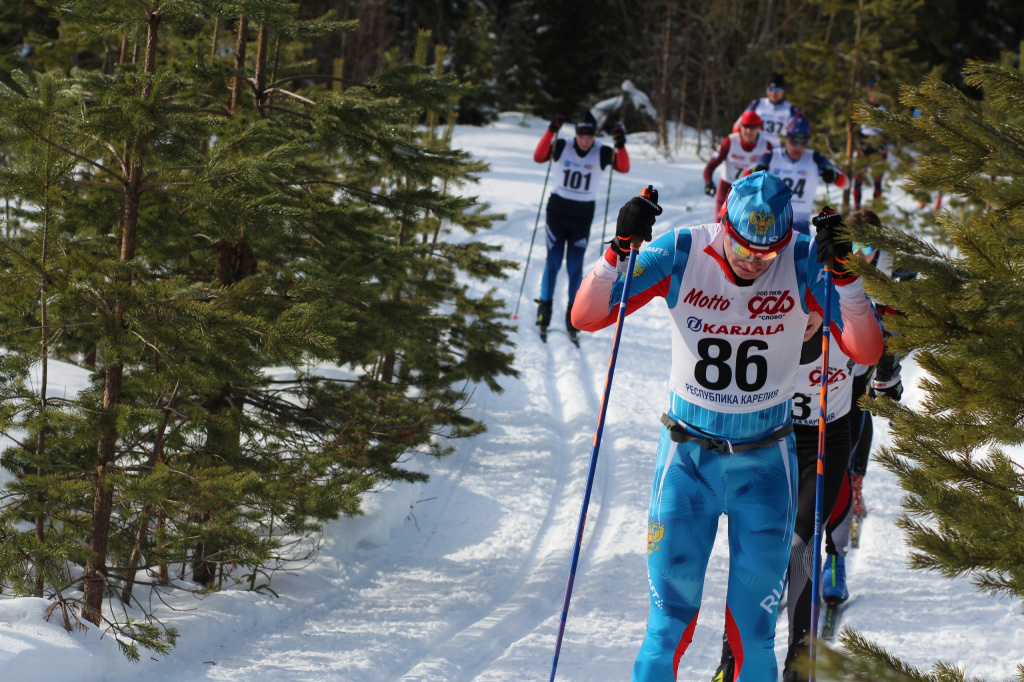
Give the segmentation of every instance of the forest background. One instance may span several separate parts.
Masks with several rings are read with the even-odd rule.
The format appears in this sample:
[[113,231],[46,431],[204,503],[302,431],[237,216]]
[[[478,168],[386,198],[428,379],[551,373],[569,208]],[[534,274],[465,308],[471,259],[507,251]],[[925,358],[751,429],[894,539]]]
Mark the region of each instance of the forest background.
[[[938,99],[966,95],[958,110],[984,98],[980,80],[963,79],[968,58],[1020,67],[1024,6],[1010,1],[971,3],[949,0],[720,0],[629,4],[622,2],[318,2],[178,0],[7,0],[0,9],[0,190],[4,203],[1,293],[0,431],[14,441],[0,461],[9,476],[0,513],[0,584],[5,592],[49,597],[70,629],[81,619],[110,628],[132,657],[140,644],[165,652],[177,633],[125,609],[144,608],[140,590],[181,589],[200,593],[233,584],[268,591],[273,572],[316,556],[318,531],[325,520],[360,513],[360,494],[389,482],[421,479],[401,463],[414,450],[443,457],[450,439],[475,435],[486,426],[461,414],[475,381],[493,388],[515,373],[505,303],[476,283],[513,275],[514,264],[483,243],[445,240],[453,230],[482,231],[500,218],[463,190],[481,166],[448,144],[454,122],[484,125],[504,111],[574,120],[584,108],[621,93],[625,79],[650,96],[658,116],[623,110],[628,131],[654,130],[663,154],[671,156],[684,126],[709,131],[707,153],[775,70],[786,74],[788,98],[812,120],[815,146],[852,174],[863,104],[906,118],[915,107],[939,121],[947,104],[899,98],[899,86],[929,78]],[[55,357],[90,370],[93,388],[71,399],[46,395],[46,362]],[[925,173],[916,178],[916,190],[991,191]],[[918,154],[950,146],[907,129]],[[979,205],[998,210],[1002,196],[989,196]],[[41,367],[41,390],[27,379]]]

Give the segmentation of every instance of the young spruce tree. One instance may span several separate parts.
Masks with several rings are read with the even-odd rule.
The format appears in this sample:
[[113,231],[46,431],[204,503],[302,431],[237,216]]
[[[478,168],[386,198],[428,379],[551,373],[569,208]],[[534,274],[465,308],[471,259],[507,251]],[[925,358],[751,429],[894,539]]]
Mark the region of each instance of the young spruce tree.
[[[50,5],[65,35],[100,36],[121,48],[111,68],[13,71],[0,87],[1,195],[13,203],[0,240],[0,326],[5,353],[0,360],[0,432],[13,440],[0,459],[12,479],[0,493],[0,587],[55,600],[67,627],[97,625],[110,630],[130,657],[138,657],[137,644],[165,653],[177,635],[148,612],[149,590],[201,592],[231,585],[267,590],[274,570],[314,554],[322,521],[360,512],[360,495],[389,482],[423,480],[400,464],[413,451],[443,456],[448,438],[472,435],[484,427],[461,412],[474,381],[499,389],[497,378],[514,373],[501,301],[471,282],[504,276],[510,264],[478,241],[448,242],[452,230],[485,230],[493,218],[477,200],[454,193],[481,167],[418,124],[427,115],[449,117],[464,88],[451,77],[421,64],[396,65],[360,87],[341,88],[291,57],[326,34],[352,27],[331,17],[299,22],[297,2],[68,0]],[[78,396],[47,393],[48,370],[53,359],[80,364],[92,380]],[[70,52],[57,40],[55,55]]]
[[[928,374],[922,385],[927,396],[918,410],[880,397],[869,409],[891,420],[894,446],[881,450],[878,461],[897,476],[905,494],[898,523],[910,548],[910,566],[951,577],[968,576],[979,591],[1024,599],[1024,462],[1007,455],[1002,448],[1024,445],[1024,290],[1024,135],[1020,111],[1024,96],[1024,73],[1019,68],[969,61],[965,81],[984,92],[989,106],[969,99],[952,86],[932,77],[901,91],[902,103],[921,112],[918,117],[862,108],[859,119],[945,153],[921,155],[908,179],[910,186],[936,187],[966,199],[963,212],[941,214],[937,223],[956,250],[948,252],[895,228],[859,229],[853,237],[894,253],[898,269],[919,272],[917,279],[897,284],[870,267],[858,267],[870,291],[904,313],[890,323],[899,336],[888,340],[895,350],[916,351],[917,362]],[[845,629],[841,641],[853,658],[827,655],[828,672],[819,671],[819,680],[958,682],[979,679],[948,663],[936,663],[929,672],[917,669],[863,636]],[[1024,680],[1024,665],[1018,665],[1015,680]]]

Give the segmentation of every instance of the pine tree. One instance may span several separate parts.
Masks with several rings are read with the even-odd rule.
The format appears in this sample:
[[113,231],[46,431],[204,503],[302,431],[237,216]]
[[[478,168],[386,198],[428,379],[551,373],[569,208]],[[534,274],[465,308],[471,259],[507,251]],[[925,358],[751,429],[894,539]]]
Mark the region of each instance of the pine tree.
[[[424,480],[400,464],[413,451],[441,457],[452,449],[447,439],[478,434],[484,426],[461,413],[473,381],[499,391],[498,378],[514,374],[501,301],[490,291],[475,293],[469,282],[504,277],[511,264],[477,241],[448,242],[450,233],[486,229],[494,218],[477,199],[455,193],[483,167],[419,121],[428,116],[453,118],[452,107],[465,90],[454,77],[420,64],[396,64],[362,87],[342,89],[293,58],[319,38],[347,27],[330,16],[299,22],[295,2],[153,4],[78,0],[69,14],[61,5],[62,34],[98,35],[141,47],[121,50],[115,67],[10,73],[11,86],[0,86],[0,152],[12,161],[0,170],[0,194],[14,203],[0,243],[0,317],[7,353],[0,361],[0,431],[14,440],[0,462],[16,478],[5,488],[0,513],[0,586],[54,599],[68,628],[87,623],[108,628],[133,659],[140,645],[165,653],[177,636],[148,614],[140,589],[204,591],[234,584],[265,590],[275,570],[315,554],[322,521],[360,512],[360,494],[390,482]],[[91,387],[77,396],[47,397],[47,366],[53,359],[78,363],[90,373]],[[235,37],[233,55],[211,50],[231,27]],[[142,620],[125,619],[108,599],[142,609]],[[28,380],[32,372],[42,373],[41,392]]]
[[[898,524],[906,536],[912,568],[938,572],[947,577],[969,576],[976,589],[994,595],[1024,598],[1024,468],[1002,449],[1024,443],[1024,374],[1018,371],[1024,361],[1024,240],[1024,138],[1020,106],[1024,98],[1024,74],[1019,67],[969,61],[964,81],[986,94],[988,106],[967,98],[953,86],[931,76],[915,87],[902,88],[901,103],[920,112],[918,117],[862,107],[858,119],[943,152],[922,154],[908,180],[911,186],[936,187],[966,199],[961,211],[942,213],[937,223],[955,249],[948,252],[896,228],[857,228],[853,237],[894,253],[898,269],[920,273],[914,280],[897,284],[871,268],[857,265],[871,292],[903,313],[889,324],[900,335],[889,340],[894,350],[916,352],[917,363],[929,374],[922,385],[927,396],[918,410],[881,398],[869,404],[872,411],[890,420],[894,444],[876,456],[882,465],[895,474],[905,492]],[[859,634],[846,631],[841,641],[853,657],[849,661],[830,654],[828,676],[817,679],[963,681],[967,674],[950,663],[936,663],[930,672],[918,670]],[[1024,681],[1024,665],[1019,665],[1015,679]]]

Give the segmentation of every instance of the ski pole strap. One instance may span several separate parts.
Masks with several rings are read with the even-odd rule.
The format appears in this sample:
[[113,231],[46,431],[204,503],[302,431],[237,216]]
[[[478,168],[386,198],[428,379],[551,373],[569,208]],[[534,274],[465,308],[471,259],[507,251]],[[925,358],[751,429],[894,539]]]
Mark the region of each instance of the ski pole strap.
[[793,427],[792,423],[787,424],[764,438],[757,441],[739,444],[734,444],[728,440],[711,438],[702,438],[691,433],[667,413],[663,413],[660,420],[669,430],[670,439],[674,442],[679,443],[695,442],[703,448],[712,451],[716,451],[728,454],[747,451],[769,446],[793,432]]

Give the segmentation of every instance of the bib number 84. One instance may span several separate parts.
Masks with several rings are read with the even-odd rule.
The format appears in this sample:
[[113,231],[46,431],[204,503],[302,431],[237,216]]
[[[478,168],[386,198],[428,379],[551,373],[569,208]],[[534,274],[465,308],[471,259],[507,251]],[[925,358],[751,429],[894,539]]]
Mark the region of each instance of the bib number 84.
[[762,389],[767,380],[768,364],[765,357],[755,352],[768,350],[768,343],[762,340],[750,339],[739,343],[734,362],[730,364],[733,354],[733,346],[728,340],[720,338],[704,338],[697,343],[697,351],[700,358],[694,367],[696,381],[702,386],[710,390],[720,391],[731,385],[734,378],[737,387],[744,392],[754,392]]

